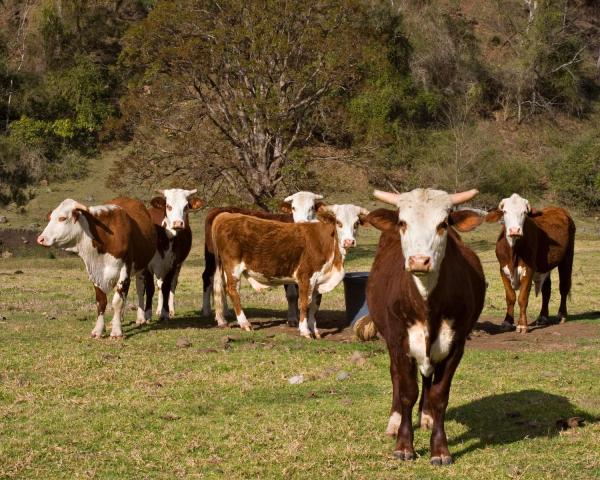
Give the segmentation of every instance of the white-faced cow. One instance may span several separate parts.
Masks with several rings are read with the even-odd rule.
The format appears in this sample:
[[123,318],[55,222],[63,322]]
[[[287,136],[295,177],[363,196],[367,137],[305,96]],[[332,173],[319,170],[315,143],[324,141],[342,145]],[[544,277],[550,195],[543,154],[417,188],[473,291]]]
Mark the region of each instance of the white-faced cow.
[[201,200],[193,196],[198,190],[171,189],[159,190],[160,195],[151,200],[151,205],[148,209],[153,221],[157,228],[157,250],[148,267],[149,273],[146,279],[146,321],[151,320],[152,300],[154,293],[154,279],[152,275],[156,276],[159,293],[156,313],[161,321],[175,316],[175,293],[181,268],[190,251],[192,243],[192,233],[189,223],[188,212],[199,209],[203,204]]
[[[238,213],[255,217],[287,223],[295,223],[315,221],[317,211],[322,205],[323,196],[310,192],[301,191],[287,197],[280,205],[280,210],[284,213],[274,213],[237,207],[219,207],[211,209],[206,216],[205,225],[205,268],[202,275],[203,281],[203,305],[202,310],[205,317],[211,316],[210,302],[212,294],[213,280],[216,267],[216,262],[213,248],[212,231],[212,223],[217,216],[222,213]],[[296,287],[285,285],[286,296],[288,303],[287,321],[290,326],[298,326],[298,292]]]
[[156,231],[149,214],[143,203],[134,199],[122,197],[113,200],[104,205],[88,207],[71,199],[64,200],[48,217],[49,223],[36,241],[44,247],[56,246],[65,248],[78,254],[84,262],[90,279],[95,287],[98,316],[95,327],[91,333],[92,337],[102,337],[104,330],[104,316],[107,303],[107,294],[116,287],[116,291],[112,303],[114,311],[112,326],[111,337],[122,337],[121,324],[131,277],[136,275],[136,284],[138,296],[138,323],[144,323],[144,271],[156,251]]
[[363,222],[368,213],[365,209],[352,205],[324,206],[318,211],[318,222],[288,224],[239,214],[222,213],[213,221],[212,234],[217,262],[214,285],[216,320],[219,325],[226,325],[223,308],[223,282],[232,301],[238,323],[242,329],[248,330],[252,328],[242,309],[238,289],[241,278],[245,277],[256,291],[270,286],[293,283],[298,285],[300,318],[299,327],[301,336],[321,338],[316,325],[317,295],[331,291],[344,277],[343,263],[347,248],[356,245],[355,235],[359,224]]
[[520,314],[516,328],[517,332],[526,333],[528,329],[527,308],[532,282],[534,283],[536,296],[542,291],[542,305],[538,321],[545,324],[548,320],[548,306],[551,294],[551,270],[558,267],[559,277],[559,287],[561,298],[558,316],[561,323],[567,319],[567,298],[570,291],[576,227],[568,212],[560,207],[550,207],[539,210],[531,208],[528,201],[515,193],[510,197],[502,200],[498,208],[488,214],[485,221],[494,222],[503,219],[503,226],[496,244],[496,255],[500,265],[500,275],[504,285],[506,295],[507,311],[503,325],[505,329],[514,329],[514,307],[516,300],[516,291],[520,289],[518,298]]
[[422,377],[422,394],[419,407],[421,428],[432,428],[431,443],[431,463],[435,465],[448,464],[452,461],[444,428],[444,417],[448,402],[451,381],[463,354],[465,342],[483,307],[486,285],[481,264],[476,254],[462,242],[455,230],[468,231],[482,223],[483,217],[477,212],[466,210],[452,211],[454,206],[469,200],[477,194],[476,190],[452,194],[432,189],[418,189],[402,194],[375,191],[376,198],[396,206],[398,211],[380,209],[373,211],[366,220],[382,232],[367,286],[367,300],[370,314],[355,329],[360,339],[370,339],[378,330],[386,341],[390,356],[393,393],[391,413],[386,433],[397,438],[394,455],[403,460],[412,460],[415,455],[413,444],[412,410],[418,396],[417,370]]

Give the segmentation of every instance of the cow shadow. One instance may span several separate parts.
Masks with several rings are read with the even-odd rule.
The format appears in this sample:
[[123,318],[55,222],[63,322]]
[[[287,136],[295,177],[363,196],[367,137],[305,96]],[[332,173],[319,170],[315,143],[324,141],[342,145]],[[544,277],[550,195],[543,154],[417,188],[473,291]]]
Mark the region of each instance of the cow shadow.
[[568,317],[567,322],[573,321],[590,320],[599,320],[600,318],[600,311],[586,311],[588,312],[583,312],[576,314],[569,314]]
[[492,446],[510,444],[528,438],[551,438],[559,434],[558,420],[581,416],[587,424],[598,422],[597,418],[573,405],[566,397],[537,390],[523,390],[519,391],[488,396],[448,410],[445,419],[455,421],[465,426],[467,430],[456,437],[450,438],[450,445],[454,445],[453,456],[457,458],[472,451]]

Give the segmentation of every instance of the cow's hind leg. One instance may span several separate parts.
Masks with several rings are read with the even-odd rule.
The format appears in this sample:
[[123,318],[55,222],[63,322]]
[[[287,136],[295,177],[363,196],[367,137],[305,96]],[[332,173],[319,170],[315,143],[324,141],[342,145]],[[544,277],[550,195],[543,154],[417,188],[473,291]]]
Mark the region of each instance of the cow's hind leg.
[[178,265],[174,270],[172,278],[170,283],[169,294],[169,300],[168,302],[169,310],[168,314],[171,319],[175,317],[175,292],[177,287],[179,274],[181,269],[181,265]]
[[308,308],[312,298],[312,290],[308,279],[298,282],[299,302],[298,300],[300,316],[299,326],[300,336],[311,339],[312,337],[308,322]]
[[141,272],[136,275],[136,289],[138,305],[137,309],[137,313],[136,324],[141,325],[147,323],[145,312],[145,295],[146,291],[145,278],[145,272]]
[[551,295],[551,276],[550,273],[545,280],[541,287],[542,299],[542,303],[540,313],[538,318],[537,323],[541,325],[548,323],[549,312],[549,308],[548,308]]
[[127,296],[129,290],[130,282],[129,272],[127,266],[123,266],[121,270],[120,276],[116,287],[116,291],[112,302],[114,314],[113,315],[111,333],[111,337],[118,338],[123,336],[121,327]]
[[564,323],[567,319],[567,301],[571,288],[572,276],[573,258],[574,254],[573,250],[574,248],[573,241],[571,241],[564,258],[558,266],[559,276],[559,289],[561,298],[558,315],[560,323]]
[[247,331],[252,331],[252,325],[247,319],[242,309],[240,296],[238,286],[240,279],[233,275],[229,274],[227,276],[227,282],[226,289],[229,296],[232,302],[237,321],[241,329]]
[[159,320],[162,321],[170,319],[169,310],[169,306],[170,292],[172,287],[173,275],[173,271],[170,271],[159,283],[159,301],[161,309],[159,313]]
[[211,300],[213,289],[214,276],[216,271],[216,259],[214,254],[208,250],[205,243],[205,268],[202,274],[203,286],[203,294],[202,315],[205,317],[209,317],[211,313]]
[[430,442],[431,454],[431,465],[447,465],[452,463],[452,458],[449,452],[447,438],[444,425],[446,411],[452,379],[455,372],[462,357],[464,349],[464,342],[455,344],[449,356],[441,362],[435,366],[432,384],[429,390],[429,405],[433,414],[432,431]]
[[157,303],[156,315],[161,319],[161,315],[163,308],[164,303],[163,288],[164,279],[157,277],[156,281],[158,290]]
[[308,316],[308,327],[310,331],[311,331],[315,338],[320,339],[321,337],[316,324],[316,313],[318,309],[319,302],[318,301],[319,294],[318,294],[316,289],[314,289],[311,301],[309,305]]
[[287,318],[287,322],[288,326],[293,327],[297,327],[298,325],[299,312],[298,305],[298,287],[294,284],[285,284],[284,287],[286,293],[286,297],[288,304]]
[[104,317],[107,304],[107,298],[106,293],[102,291],[99,287],[95,286],[96,301],[97,309],[97,320],[94,328],[91,333],[91,338],[101,338],[103,334],[105,322]]
[[152,303],[155,291],[154,279],[154,275],[150,272],[146,270],[144,273],[145,295],[146,295],[145,302],[145,318],[146,322],[150,322],[152,315]]

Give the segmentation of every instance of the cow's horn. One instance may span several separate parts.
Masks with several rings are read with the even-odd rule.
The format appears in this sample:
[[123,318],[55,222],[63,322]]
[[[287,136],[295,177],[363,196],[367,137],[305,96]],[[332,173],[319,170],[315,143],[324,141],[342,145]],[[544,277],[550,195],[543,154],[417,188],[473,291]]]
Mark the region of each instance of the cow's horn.
[[374,190],[374,191],[373,195],[379,200],[383,202],[391,204],[397,206],[398,201],[400,197],[400,194],[382,191],[378,190]]
[[467,191],[450,194],[451,200],[453,205],[458,205],[466,202],[470,200],[476,196],[480,192],[476,189],[472,189]]
[[314,199],[318,200],[323,199],[323,195],[318,194],[314,194]]
[[360,208],[359,213],[365,215],[369,215],[370,211],[362,207],[358,207]]
[[78,202],[75,202],[74,207],[74,209],[86,212],[90,212],[89,211],[88,207]]

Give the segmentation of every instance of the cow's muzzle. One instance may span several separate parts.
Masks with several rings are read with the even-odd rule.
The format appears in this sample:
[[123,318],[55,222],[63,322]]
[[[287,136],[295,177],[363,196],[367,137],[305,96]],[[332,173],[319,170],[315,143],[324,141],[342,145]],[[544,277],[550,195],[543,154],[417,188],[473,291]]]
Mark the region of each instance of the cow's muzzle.
[[36,240],[39,245],[43,246],[47,246],[45,237],[43,235],[39,235]]
[[172,226],[173,230],[182,230],[185,228],[185,224],[184,221],[180,220],[176,220],[174,221]]
[[414,255],[409,257],[408,262],[408,270],[413,273],[428,273],[431,269],[431,257],[424,255]]
[[519,227],[512,227],[508,229],[508,236],[515,238],[519,238],[523,236],[523,233],[521,228]]
[[345,239],[343,242],[343,247],[346,248],[350,248],[355,246],[356,244],[356,240],[352,239]]

